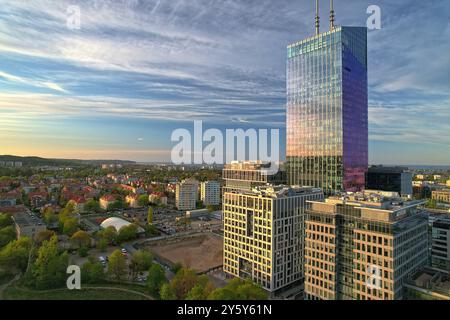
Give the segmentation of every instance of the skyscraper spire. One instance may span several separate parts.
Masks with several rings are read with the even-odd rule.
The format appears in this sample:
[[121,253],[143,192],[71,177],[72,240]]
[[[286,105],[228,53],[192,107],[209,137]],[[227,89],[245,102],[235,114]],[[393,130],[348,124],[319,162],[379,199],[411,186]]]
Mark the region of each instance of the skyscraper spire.
[[320,25],[319,8],[319,0],[316,0],[316,11],[315,24],[316,34],[317,36],[320,32]]
[[335,15],[333,3],[333,0],[330,0],[330,30],[333,30],[335,26],[334,25],[335,19]]

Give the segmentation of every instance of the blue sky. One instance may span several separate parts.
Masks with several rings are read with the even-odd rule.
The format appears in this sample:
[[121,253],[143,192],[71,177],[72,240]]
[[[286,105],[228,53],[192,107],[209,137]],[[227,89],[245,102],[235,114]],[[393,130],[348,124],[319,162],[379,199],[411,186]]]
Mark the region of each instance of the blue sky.
[[[97,159],[115,158],[143,161],[167,161],[174,143],[169,140],[173,130],[182,127],[192,128],[192,120],[203,120],[208,127],[227,128],[279,128],[283,138],[285,123],[285,82],[286,48],[288,44],[311,35],[314,31],[314,0],[192,0],[48,1],[0,0],[0,154],[36,155],[50,157]],[[338,25],[366,25],[368,5],[375,4],[381,8],[382,30],[369,31],[369,77],[370,163],[450,165],[450,3],[446,0],[420,1],[416,0],[376,1],[354,0],[335,0],[336,21]],[[71,30],[66,27],[68,5],[79,5],[81,12],[81,30]],[[328,28],[328,1],[322,1],[322,29]]]

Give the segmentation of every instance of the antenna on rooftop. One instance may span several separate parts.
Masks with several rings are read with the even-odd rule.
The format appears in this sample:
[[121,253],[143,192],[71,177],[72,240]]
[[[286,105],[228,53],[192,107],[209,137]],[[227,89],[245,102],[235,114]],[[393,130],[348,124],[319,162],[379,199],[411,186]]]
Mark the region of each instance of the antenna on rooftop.
[[315,25],[316,34],[317,36],[320,32],[320,25],[319,8],[319,0],[316,0],[316,8]]
[[335,21],[335,15],[333,1],[334,0],[330,0],[330,30],[332,31],[335,27],[334,23]]

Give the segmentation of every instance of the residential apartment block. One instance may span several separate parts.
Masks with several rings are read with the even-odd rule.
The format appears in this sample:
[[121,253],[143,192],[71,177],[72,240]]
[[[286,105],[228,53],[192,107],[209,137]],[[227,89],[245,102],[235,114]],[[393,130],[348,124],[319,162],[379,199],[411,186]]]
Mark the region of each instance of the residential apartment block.
[[260,186],[251,190],[246,190],[225,192],[223,198],[224,238],[224,259],[223,268],[226,273],[233,276],[251,279],[275,296],[291,291],[295,293],[302,289],[303,277],[304,217],[308,200],[323,200],[322,190],[308,187]]
[[416,201],[405,201],[398,197],[389,198],[380,194],[346,194],[342,197],[331,197],[324,202],[311,202],[311,207],[307,212],[305,250],[305,291],[307,300],[402,300],[404,291],[403,283],[426,264],[428,259],[428,249],[427,218],[418,207],[424,202]]
[[198,200],[198,194],[199,184],[197,180],[193,179],[187,179],[177,184],[176,189],[176,207],[180,210],[191,210],[196,209],[196,203]]
[[209,206],[207,205],[211,205],[216,206],[220,204],[221,200],[220,201],[221,195],[221,186],[219,181],[207,181],[201,183],[201,199],[204,205]]

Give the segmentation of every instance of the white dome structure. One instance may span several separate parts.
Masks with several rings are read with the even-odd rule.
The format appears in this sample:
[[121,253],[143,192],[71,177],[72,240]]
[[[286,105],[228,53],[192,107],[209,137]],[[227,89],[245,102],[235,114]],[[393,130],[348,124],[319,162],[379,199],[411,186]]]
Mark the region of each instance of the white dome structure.
[[131,223],[123,219],[115,217],[111,217],[103,221],[100,226],[103,229],[105,229],[111,226],[112,226],[116,229],[117,233],[122,227],[130,225]]

